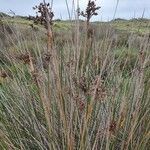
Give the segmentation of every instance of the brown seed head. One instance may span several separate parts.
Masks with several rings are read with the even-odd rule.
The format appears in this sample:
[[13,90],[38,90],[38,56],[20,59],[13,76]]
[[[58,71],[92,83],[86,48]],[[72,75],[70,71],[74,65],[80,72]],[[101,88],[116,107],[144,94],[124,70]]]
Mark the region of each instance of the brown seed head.
[[111,132],[115,132],[116,127],[117,125],[115,121],[113,121],[110,123],[109,130]]
[[4,71],[3,70],[0,74],[1,79],[2,78],[6,78],[8,76],[6,72]]
[[37,10],[35,20],[34,18],[34,23],[38,24],[39,22],[42,26],[43,24],[47,29],[47,23],[50,23],[52,26],[52,22],[54,15],[53,11],[52,13],[52,8],[51,8],[49,3],[41,3],[37,6],[33,7],[34,10]]

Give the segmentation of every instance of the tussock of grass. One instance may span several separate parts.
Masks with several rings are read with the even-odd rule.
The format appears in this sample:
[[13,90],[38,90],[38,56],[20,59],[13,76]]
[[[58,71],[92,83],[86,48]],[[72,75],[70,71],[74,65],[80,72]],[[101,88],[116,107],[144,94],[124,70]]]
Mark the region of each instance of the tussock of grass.
[[[148,148],[150,138],[149,135],[150,122],[149,124],[150,102],[149,100],[150,96],[150,77],[149,64],[150,56],[149,52],[150,46],[148,36],[143,36],[140,41],[138,48],[129,44],[129,40],[133,34],[128,36],[119,43],[114,29],[109,25],[105,29],[105,33],[101,31],[105,28],[102,25],[94,26],[91,38],[86,38],[83,22],[72,22],[69,31],[67,23],[58,23],[57,28],[61,28],[54,34],[53,48],[51,54],[47,50],[47,40],[45,34],[45,30],[35,30],[31,28],[18,28],[11,33],[5,30],[3,34],[7,40],[6,44],[0,47],[0,65],[0,86],[1,88],[0,93],[1,97],[0,104],[0,149],[35,149],[39,150],[52,149],[66,149],[70,150],[77,149],[87,149],[91,150],[100,149],[135,149],[144,150]],[[61,33],[62,28],[66,28]],[[87,55],[84,54],[85,50]]]

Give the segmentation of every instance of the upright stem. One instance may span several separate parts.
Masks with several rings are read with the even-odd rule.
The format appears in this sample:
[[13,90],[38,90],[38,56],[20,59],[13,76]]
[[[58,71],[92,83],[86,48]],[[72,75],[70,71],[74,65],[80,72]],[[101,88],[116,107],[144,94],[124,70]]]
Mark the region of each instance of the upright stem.
[[[47,30],[47,35],[48,39],[47,46],[48,51],[51,52],[52,48],[53,40],[52,28],[50,23],[50,19],[47,8],[46,9],[45,7],[46,12],[46,16]],[[46,8],[46,3],[45,0],[43,0],[43,2],[45,6]]]

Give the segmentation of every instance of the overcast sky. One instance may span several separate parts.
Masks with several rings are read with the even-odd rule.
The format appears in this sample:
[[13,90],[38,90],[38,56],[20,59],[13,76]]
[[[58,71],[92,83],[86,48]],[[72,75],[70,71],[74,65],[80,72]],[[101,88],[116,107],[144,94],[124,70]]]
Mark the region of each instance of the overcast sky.
[[[119,0],[119,2],[115,18],[125,18],[127,19],[135,17],[141,17],[144,11],[144,17],[149,18],[150,18],[150,0]],[[12,10],[18,15],[26,15],[26,16],[35,14],[33,10],[32,11],[32,7],[41,2],[43,0],[0,0],[0,11],[7,13],[10,11],[8,10]],[[117,0],[96,0],[96,3],[103,8],[99,11],[99,15],[94,18],[94,20],[109,20],[113,19],[117,2]],[[54,2],[53,6],[53,10],[55,13],[55,18],[59,18],[68,19],[68,16],[66,4],[65,0],[53,0]],[[88,0],[79,0],[81,9],[85,8],[86,5]],[[72,9],[72,2],[73,0],[67,0],[68,1],[70,12]],[[46,0],[49,2],[52,0]],[[77,0],[74,0],[75,2],[75,4]]]

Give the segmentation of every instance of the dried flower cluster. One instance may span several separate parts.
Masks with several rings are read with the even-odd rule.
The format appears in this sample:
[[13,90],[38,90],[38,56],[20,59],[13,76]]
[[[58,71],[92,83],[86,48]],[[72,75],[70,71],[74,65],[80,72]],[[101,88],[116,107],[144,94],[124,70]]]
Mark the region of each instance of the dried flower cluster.
[[109,131],[113,133],[115,132],[117,125],[115,121],[111,121],[110,125],[109,126]]
[[[85,76],[83,76],[77,81],[78,80],[74,77],[73,79],[75,86],[81,89],[85,95],[86,97],[87,95],[91,97],[95,96],[95,100],[98,101],[102,101],[106,98],[107,94],[107,91],[105,87],[103,82],[105,82],[101,79],[99,84],[98,81],[99,76],[96,76],[90,84],[90,86],[87,85],[87,80]],[[95,94],[95,89],[96,89],[96,93]],[[97,85],[97,83],[98,84],[98,88]],[[96,88],[97,87],[97,90]]]
[[32,9],[37,10],[36,14],[37,14],[34,20],[35,23],[40,23],[40,24],[45,26],[47,29],[47,25],[48,23],[52,25],[52,21],[54,16],[54,13],[53,13],[49,3],[40,3],[39,6],[32,7],[34,8]]
[[13,78],[13,77],[10,71],[6,70],[0,70],[0,78],[4,78],[3,79],[10,77],[8,78]]
[[[83,53],[84,53],[84,57],[82,58],[87,59],[85,58],[87,54],[86,54],[89,48],[92,47],[93,41],[93,37],[94,31],[90,26],[90,20],[93,16],[97,16],[98,14],[96,11],[100,9],[102,7],[97,6],[99,7],[96,6],[95,1],[96,0],[89,0],[88,3],[87,7],[86,8],[85,13],[84,11],[80,11],[80,9],[77,10],[78,16],[84,16],[82,17],[86,18],[86,36],[87,40],[90,40],[86,43],[86,47]],[[84,63],[83,64],[84,66]]]
[[[97,89],[96,90],[95,100],[103,101],[107,95],[106,89],[103,84],[103,80],[102,79],[98,85]],[[95,92],[95,90],[98,80],[99,77],[97,75],[96,77],[93,81],[89,89],[88,93],[90,96],[94,96]]]
[[47,69],[52,57],[50,54],[46,53],[42,55],[42,61],[44,70],[45,69]]
[[89,90],[88,89],[86,81],[86,77],[85,76],[81,76],[83,77],[80,77],[78,81],[77,80],[75,77],[73,79],[75,86],[79,88],[85,93]]
[[36,14],[37,13],[36,17],[34,21],[36,23],[41,23],[39,24],[44,25],[47,30],[47,49],[51,54],[53,47],[53,38],[52,25],[53,23],[52,22],[54,15],[53,11],[52,13],[52,8],[51,8],[49,3],[46,3],[44,0],[44,2],[39,4],[39,6],[36,6],[32,8],[35,10],[37,10]]
[[[21,54],[16,57],[17,60],[21,61],[25,64],[31,65],[30,64],[31,59],[33,63],[36,67],[38,67],[38,63],[35,57],[34,58],[31,54],[27,53],[23,53],[25,54]],[[50,54],[46,53],[45,53],[43,54],[42,55],[42,65],[44,69],[47,69],[48,66],[52,56]]]
[[80,95],[75,95],[74,98],[73,98],[76,103],[76,105],[77,105],[79,110],[82,111],[84,110],[85,106],[85,99],[79,96]]
[[29,58],[29,54],[27,53],[23,54],[21,54],[16,57],[17,59],[21,61],[25,64],[29,64],[30,60]]
[[79,12],[81,11],[78,9],[78,15],[81,16],[85,17],[87,20],[88,23],[92,17],[93,16],[99,15],[98,14],[96,11],[100,9],[102,7],[96,7],[95,1],[93,1],[89,0],[88,3],[87,7],[84,13],[84,11]]
[[2,78],[6,78],[8,76],[6,72],[5,71],[1,71],[0,74],[1,79]]

